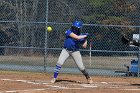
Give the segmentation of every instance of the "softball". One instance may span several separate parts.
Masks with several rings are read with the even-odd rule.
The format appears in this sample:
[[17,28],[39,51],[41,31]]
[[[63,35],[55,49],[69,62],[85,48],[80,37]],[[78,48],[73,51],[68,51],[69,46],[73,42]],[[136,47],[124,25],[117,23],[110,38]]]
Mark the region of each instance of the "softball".
[[48,26],[47,29],[48,32],[51,32],[52,31],[52,27]]

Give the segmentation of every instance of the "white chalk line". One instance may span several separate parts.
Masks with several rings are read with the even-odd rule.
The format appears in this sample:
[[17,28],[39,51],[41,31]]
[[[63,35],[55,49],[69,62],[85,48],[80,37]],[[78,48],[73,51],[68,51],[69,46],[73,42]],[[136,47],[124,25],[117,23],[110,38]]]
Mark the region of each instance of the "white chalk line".
[[139,91],[140,89],[120,89],[123,90],[132,90]]
[[[93,88],[101,87],[99,86],[105,84],[103,85],[111,84],[129,84],[129,82],[94,82],[94,84],[67,84],[70,85],[75,86],[79,86],[82,88],[76,87],[78,88],[73,88],[60,86],[52,85],[53,84],[49,82],[51,81],[42,81],[36,80],[32,81],[28,80],[19,80],[5,79],[0,79],[1,80],[6,81],[19,82],[31,84],[38,85],[38,84],[43,85],[48,87],[49,88],[37,89],[21,90],[17,90],[5,91],[7,93],[17,92],[20,91],[25,92],[29,91],[27,92],[32,91],[44,91],[49,89],[53,89],[51,90],[56,89],[76,89],[74,90],[78,89],[82,89]],[[119,87],[112,85],[114,86],[106,87],[108,88],[112,88],[122,90],[136,90],[134,91],[140,90],[140,89],[135,89],[131,88],[133,89],[130,88],[126,89],[128,88],[123,89]]]
[[40,91],[44,91],[52,89],[51,90],[63,89],[67,89],[70,90],[68,89],[77,90],[79,89],[80,90],[85,88],[72,88],[60,87],[52,86],[55,88],[48,88],[38,89],[34,89],[22,90],[16,90],[8,91],[4,91],[4,93],[8,93],[19,92],[33,92],[36,91],[34,92]]
[[[40,91],[44,91],[49,89],[51,88],[46,88],[44,89],[36,89],[24,90],[18,90],[6,91],[3,93],[7,93],[20,92],[32,92],[36,91],[34,92]],[[131,90],[136,91],[140,91],[140,89],[118,89],[121,90],[128,90],[128,91],[130,90],[133,91]],[[85,89],[83,88],[64,88],[67,89],[77,89],[75,90],[79,89],[82,90],[80,89]]]
[[24,80],[18,80],[6,79],[0,79],[0,80],[7,81],[17,82],[21,82],[31,84],[37,85],[40,84],[47,85],[45,84],[50,84],[52,83],[46,82],[44,80],[43,84],[41,81],[32,82],[34,81]]

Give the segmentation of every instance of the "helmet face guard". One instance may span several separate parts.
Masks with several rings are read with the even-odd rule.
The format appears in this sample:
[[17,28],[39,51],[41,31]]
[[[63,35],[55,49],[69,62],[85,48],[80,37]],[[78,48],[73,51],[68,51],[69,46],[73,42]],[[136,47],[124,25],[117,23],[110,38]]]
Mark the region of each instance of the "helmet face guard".
[[74,26],[72,26],[71,29],[74,34],[79,35],[80,35],[80,28],[78,28]]

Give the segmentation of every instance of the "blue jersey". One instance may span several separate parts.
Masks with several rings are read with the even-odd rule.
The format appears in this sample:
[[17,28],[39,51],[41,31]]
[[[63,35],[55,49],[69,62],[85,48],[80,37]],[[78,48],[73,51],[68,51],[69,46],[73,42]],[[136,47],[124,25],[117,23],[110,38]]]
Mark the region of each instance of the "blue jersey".
[[73,32],[71,30],[67,30],[65,34],[66,36],[66,38],[64,42],[64,48],[65,48],[71,51],[75,51],[79,50],[79,44],[85,40],[86,39],[83,39],[77,40],[71,37],[70,38],[70,34]]

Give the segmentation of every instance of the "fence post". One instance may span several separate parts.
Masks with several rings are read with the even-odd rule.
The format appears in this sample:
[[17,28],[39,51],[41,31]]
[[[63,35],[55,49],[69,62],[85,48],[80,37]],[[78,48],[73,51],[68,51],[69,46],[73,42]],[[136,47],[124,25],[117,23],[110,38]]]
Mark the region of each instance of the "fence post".
[[[140,48],[139,46],[138,55],[138,74],[137,72],[139,78],[140,76]],[[139,28],[139,43],[140,41],[140,26]]]
[[45,34],[45,42],[44,46],[45,44],[44,49],[45,47],[44,53],[45,51],[44,56],[44,72],[46,72],[46,68],[47,58],[47,32],[48,20],[48,0],[46,0],[46,16],[45,29],[46,29]]

